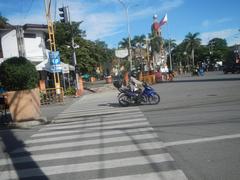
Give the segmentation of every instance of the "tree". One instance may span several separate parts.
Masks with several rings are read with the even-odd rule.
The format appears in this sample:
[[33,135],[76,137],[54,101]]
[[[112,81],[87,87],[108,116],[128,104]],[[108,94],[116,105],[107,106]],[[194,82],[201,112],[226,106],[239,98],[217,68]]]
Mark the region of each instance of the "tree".
[[7,26],[8,19],[2,16],[1,15],[0,13],[0,28],[5,28],[6,24]]
[[152,54],[157,53],[155,52],[159,53],[161,48],[162,42],[163,41],[161,37],[157,36],[152,38],[151,39],[150,43],[151,49]]
[[226,61],[227,59],[228,56],[229,58],[229,53],[230,49],[228,48],[227,43],[225,39],[218,38],[214,38],[210,40],[207,46],[209,49],[210,59],[211,63],[215,64],[217,60],[218,61]]
[[128,38],[123,38],[118,44],[119,47],[122,48],[129,48],[129,42]]
[[179,64],[180,68],[183,64],[183,66],[187,66],[188,64],[188,57],[186,51],[186,44],[187,43],[183,42],[181,43],[174,48],[172,52],[173,60],[174,60],[173,63]]
[[189,50],[190,50],[191,54],[192,62],[193,67],[195,65],[194,58],[195,49],[199,47],[201,43],[201,39],[199,37],[198,39],[199,33],[195,33],[193,34],[189,32],[185,37],[184,42],[185,40],[186,45],[186,49]]
[[[113,55],[112,50],[108,49],[107,45],[105,42],[97,40],[95,42],[82,38],[86,36],[86,32],[80,29],[79,28],[81,22],[72,22],[72,24],[68,23],[64,23],[56,22],[55,25],[55,30],[56,44],[57,48],[60,52],[62,61],[67,63],[72,64],[72,56],[73,48],[75,48],[76,56],[77,60],[77,64],[80,69],[81,73],[92,73],[97,64],[98,65],[103,64],[112,60]],[[72,37],[74,38],[75,44],[79,46],[79,48],[72,47]]]
[[5,88],[9,91],[23,90],[36,88],[37,87],[38,79],[38,73],[35,67],[30,61],[23,57],[13,57],[4,61],[0,66],[0,81]]
[[172,49],[176,48],[177,44],[176,45],[176,40],[172,39],[164,39],[164,44],[163,45],[164,49],[169,50],[169,44],[171,49]]
[[195,54],[195,60],[198,64],[203,62],[207,63],[207,60],[209,60],[209,51],[207,46],[205,45],[200,45],[197,49],[196,53]]
[[132,43],[132,46],[136,48],[137,47],[141,47],[144,43],[145,45],[146,40],[146,36],[144,35],[139,35],[141,36],[135,35],[137,36],[134,36],[131,43]]
[[68,23],[55,22],[54,26],[55,30],[55,38],[57,50],[59,50],[61,55],[61,60],[66,63],[72,64],[72,53],[73,49],[72,44],[72,37],[75,38],[80,37],[84,37],[86,36],[85,31],[84,31],[80,29],[79,28],[81,22],[72,22],[72,24]]

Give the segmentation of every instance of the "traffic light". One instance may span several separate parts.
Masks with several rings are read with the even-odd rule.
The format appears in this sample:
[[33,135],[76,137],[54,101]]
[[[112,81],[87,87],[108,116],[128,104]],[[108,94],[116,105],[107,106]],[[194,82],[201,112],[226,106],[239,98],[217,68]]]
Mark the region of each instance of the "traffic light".
[[75,73],[80,73],[80,69],[79,65],[75,65]]
[[67,7],[63,7],[59,8],[60,13],[59,14],[60,18],[61,17],[60,21],[63,23],[68,23],[69,21],[68,16]]

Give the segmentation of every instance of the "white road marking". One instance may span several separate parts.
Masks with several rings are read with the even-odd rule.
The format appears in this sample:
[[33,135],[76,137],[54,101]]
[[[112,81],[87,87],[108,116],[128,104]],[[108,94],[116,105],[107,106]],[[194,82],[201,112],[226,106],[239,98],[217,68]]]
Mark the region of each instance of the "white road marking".
[[[58,123],[58,120],[55,120],[54,123],[47,125],[46,126],[46,127],[61,126],[77,124],[85,123],[86,124],[96,122],[102,121],[107,122],[113,121],[114,122],[120,121],[118,122],[126,121],[132,119],[141,118],[139,117],[144,118],[144,115],[142,114],[138,114],[134,115],[124,116],[118,117],[120,116],[114,117],[103,117],[102,115],[100,119],[100,117],[90,118],[80,119],[82,118],[71,118],[71,120],[69,123],[68,120],[61,121],[65,123]],[[75,119],[75,121],[72,120]]]
[[[70,113],[76,113],[80,114],[80,113],[88,111],[95,112],[99,110],[105,110],[107,112],[120,112],[118,111],[120,110],[129,111],[129,113],[136,112],[134,111],[138,111],[141,110],[137,107],[128,107],[124,108],[126,107],[116,108],[112,107],[108,108],[110,107],[104,108],[106,107],[102,108],[96,108],[92,109],[88,108],[84,109],[79,109],[79,107],[76,108],[78,109],[74,109],[70,107],[69,109],[65,110],[61,113],[60,114],[60,115],[64,115]],[[97,105],[94,102],[93,107]],[[91,107],[91,105],[88,105],[88,107]],[[80,107],[82,105],[81,103]],[[121,112],[123,111],[120,111]]]
[[89,149],[77,151],[69,151],[57,153],[50,153],[46,154],[34,155],[24,156],[7,159],[4,159],[0,160],[0,166],[3,165],[8,165],[13,164],[30,162],[34,161],[36,162],[43,161],[47,161],[59,159],[75,158],[80,157],[100,155],[106,155],[116,153],[120,153],[138,151],[154,150],[163,148],[163,146],[161,143],[151,142],[149,143],[144,143],[136,145],[135,144],[112,147],[107,147],[95,149]]
[[180,170],[173,170],[169,171],[165,171],[150,173],[143,174],[127,175],[115,177],[106,178],[96,179],[91,179],[94,180],[187,180],[187,178],[184,173]]
[[187,144],[200,143],[214,141],[229,139],[231,139],[240,138],[240,134],[233,134],[231,135],[227,135],[219,136],[211,137],[203,138],[195,139],[185,140],[179,141],[169,142],[165,142],[164,145],[165,147],[172,146],[183,145]]
[[59,143],[35,146],[33,146],[22,148],[17,149],[11,153],[27,152],[25,151],[30,152],[44,150],[56,149],[73,147],[84,146],[101,144],[119,142],[123,141],[127,141],[131,142],[136,140],[149,139],[157,139],[157,135],[153,133],[149,134],[139,135],[137,135],[118,137],[119,138],[113,137],[101,139],[88,140],[72,142]]
[[[61,136],[51,137],[47,137],[35,139],[25,141],[24,144],[39,143],[43,142],[60,141],[66,140],[81,139],[93,137],[96,138],[104,138],[104,136],[115,135],[117,135],[122,136],[127,134],[128,133],[132,133],[137,132],[139,133],[150,132],[154,133],[153,132],[151,128],[142,128],[138,129],[132,129],[124,131],[116,130],[103,131],[102,133],[101,131],[95,132],[91,132],[85,133],[85,132],[80,130],[75,132],[78,132],[78,134],[72,135],[66,135],[68,132],[64,134],[62,133],[53,132],[50,134],[51,133],[46,133],[46,134],[55,135],[57,134]],[[69,131],[69,133],[74,133],[71,131]],[[43,135],[47,136],[45,134]],[[38,137],[36,136],[35,136],[33,137]],[[36,135],[38,135],[37,133]],[[41,133],[40,135],[42,135]]]
[[174,161],[172,157],[167,153],[163,154],[159,154],[155,155],[143,156],[128,158],[110,160],[94,162],[90,162],[78,164],[73,164],[54,166],[42,167],[36,168],[32,168],[15,171],[16,170],[6,171],[2,171],[0,175],[0,180],[23,178],[38,176],[43,176],[43,175],[47,176],[51,175],[62,174],[77,172],[81,172],[93,170],[98,170],[102,169],[103,166],[105,168],[103,169],[114,168],[124,167],[131,166],[142,165],[146,165],[154,163],[158,163],[170,161]]
[[[88,130],[107,130],[117,128],[134,128],[134,127],[138,128],[138,126],[147,126],[151,125],[147,122],[149,121],[145,121],[143,122],[139,122],[128,124],[121,124],[109,126],[103,127],[90,127],[85,129]],[[77,128],[76,126],[72,127],[68,127],[70,126],[63,128],[60,130],[68,129]],[[50,130],[45,128],[40,130],[38,131],[41,132],[42,132]]]
[[[103,115],[110,114],[119,113],[123,113],[131,111],[133,111],[133,109],[122,109],[120,108],[119,110],[115,109],[106,109],[103,111],[99,111],[96,109],[92,109],[94,110],[88,111],[82,110],[82,112],[79,111],[75,113],[67,114],[65,115],[61,114],[61,118],[62,118],[66,117],[65,118],[74,116],[75,115],[79,116],[77,117],[90,116],[94,116]],[[139,109],[136,109],[136,111],[139,111]]]
[[[121,124],[121,121],[102,121],[104,122],[98,121],[100,122],[91,122],[93,123],[89,122],[83,122],[76,124],[61,126],[56,126],[44,128],[44,131],[51,130],[57,130],[73,128],[85,128],[99,126],[110,125]],[[146,118],[142,117],[144,118],[131,119],[125,120],[122,122],[125,123],[140,122],[141,120],[141,122],[145,121],[147,122]],[[106,126],[108,127],[110,126]]]
[[91,132],[86,132],[86,130],[84,129],[77,130],[73,130],[55,131],[51,132],[39,133],[32,135],[31,137],[35,138],[38,137],[43,137],[48,136],[46,137],[57,135],[72,134],[76,133],[80,133],[82,137],[86,138],[89,137],[93,137],[105,135],[110,135],[123,134],[135,132],[139,132],[140,133],[146,131],[150,132],[154,132],[152,127],[148,127],[144,128],[129,129],[123,130],[114,130]]

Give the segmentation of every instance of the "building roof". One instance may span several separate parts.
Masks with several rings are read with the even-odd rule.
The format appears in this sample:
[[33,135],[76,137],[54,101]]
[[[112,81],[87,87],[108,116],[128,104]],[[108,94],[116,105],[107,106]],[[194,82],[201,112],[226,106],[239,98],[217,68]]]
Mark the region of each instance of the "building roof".
[[15,29],[18,27],[21,27],[25,30],[38,30],[43,31],[47,33],[48,31],[48,26],[43,24],[26,24],[22,26],[16,25],[5,24],[7,25],[4,27],[0,27],[0,33],[1,31],[3,32]]
[[25,24],[24,26],[23,24],[23,29],[26,30],[39,30],[43,31],[48,32],[48,26],[43,24]]

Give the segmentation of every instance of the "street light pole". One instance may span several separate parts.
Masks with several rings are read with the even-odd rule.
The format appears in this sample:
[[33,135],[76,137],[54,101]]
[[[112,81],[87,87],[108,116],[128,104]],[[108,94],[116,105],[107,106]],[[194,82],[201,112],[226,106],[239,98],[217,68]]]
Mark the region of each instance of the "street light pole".
[[171,72],[172,70],[172,63],[171,50],[171,39],[169,39],[169,45],[168,43],[169,47],[169,53],[170,67]]
[[132,70],[132,57],[131,48],[131,44],[130,29],[129,17],[128,12],[129,6],[126,5],[122,0],[118,0],[122,5],[124,7],[127,20],[127,24],[128,36],[128,47],[129,45],[128,52],[129,54],[128,59],[130,63],[130,70]]
[[[75,68],[75,80],[76,96],[79,96],[81,92],[80,92],[83,87],[79,87],[82,86],[82,83],[80,86],[79,79],[79,75],[76,69],[77,65],[76,50],[76,48],[79,48],[75,45],[74,38],[72,28],[72,22],[70,18],[70,13],[69,8],[67,8],[68,10],[68,18],[70,19],[68,19],[71,26],[71,44],[73,51],[72,57],[73,59],[73,64]],[[81,24],[83,21],[80,22],[80,23]]]

